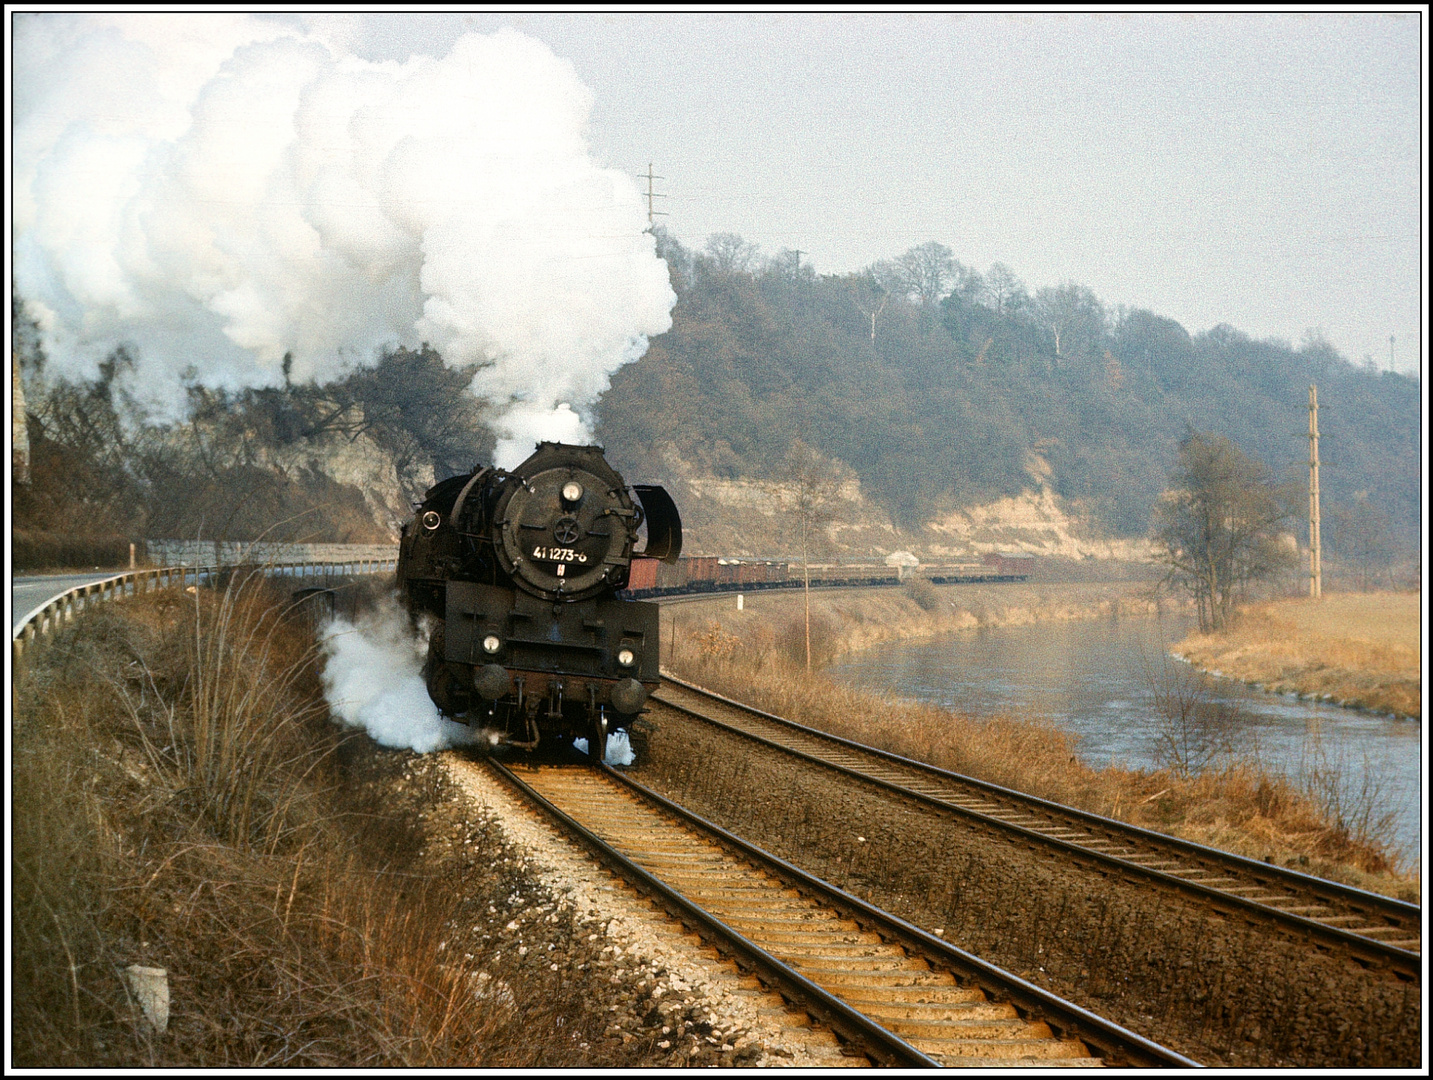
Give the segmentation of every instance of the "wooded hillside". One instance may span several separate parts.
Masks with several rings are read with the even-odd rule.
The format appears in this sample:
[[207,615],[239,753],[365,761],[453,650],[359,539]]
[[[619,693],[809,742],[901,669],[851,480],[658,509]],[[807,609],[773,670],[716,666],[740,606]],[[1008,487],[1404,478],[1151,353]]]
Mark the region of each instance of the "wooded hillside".
[[939,244],[928,244],[857,275],[819,276],[787,253],[765,262],[739,238],[726,235],[699,254],[661,237],[678,298],[672,331],[654,340],[644,359],[619,371],[601,405],[600,439],[632,468],[667,444],[726,478],[770,476],[796,437],[854,468],[868,497],[882,502],[902,527],[913,527],[944,510],[1031,488],[1045,461],[1053,490],[1117,535],[1143,535],[1186,427],[1225,435],[1295,485],[1306,484],[1308,384],[1320,386],[1324,508],[1353,503],[1361,493],[1405,533],[1419,522],[1420,383],[1405,376],[1352,365],[1315,333],[1299,346],[1257,341],[1226,325],[1192,336],[1176,322],[1146,310],[1106,309],[1090,290],[1071,283],[1033,293],[998,263],[983,275],[962,266]]

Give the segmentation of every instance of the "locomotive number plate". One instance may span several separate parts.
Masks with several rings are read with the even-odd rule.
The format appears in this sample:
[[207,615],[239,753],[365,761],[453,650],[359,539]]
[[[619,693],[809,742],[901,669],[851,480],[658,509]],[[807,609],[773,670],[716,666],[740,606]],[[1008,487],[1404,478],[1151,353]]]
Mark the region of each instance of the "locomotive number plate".
[[544,561],[567,563],[575,562],[580,564],[588,561],[588,556],[569,548],[538,546],[533,549],[532,558]]

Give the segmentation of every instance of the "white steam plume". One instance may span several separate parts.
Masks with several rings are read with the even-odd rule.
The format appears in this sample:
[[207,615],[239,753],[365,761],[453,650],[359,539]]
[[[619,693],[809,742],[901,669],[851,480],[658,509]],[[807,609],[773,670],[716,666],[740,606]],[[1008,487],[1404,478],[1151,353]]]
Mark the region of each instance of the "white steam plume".
[[158,411],[177,412],[185,377],[228,388],[278,384],[283,355],[293,353],[293,378],[326,381],[371,361],[380,345],[432,343],[450,364],[486,363],[472,390],[497,405],[498,465],[516,465],[540,438],[587,439],[591,407],[620,365],[643,355],[648,336],[668,330],[674,296],[650,235],[634,178],[593,162],[584,136],[592,100],[570,64],[516,31],[464,35],[445,57],[373,63],[259,17],[240,15],[38,13],[14,16],[14,245],[16,289],[40,321],[55,373],[84,379],[116,344],[133,345],[139,365],[129,388]]
[[327,622],[321,634],[324,657],[322,681],[331,712],[346,724],[363,729],[380,745],[425,753],[476,741],[471,728],[442,717],[427,692],[421,669],[427,644],[414,637],[402,609],[390,599],[359,619],[356,625],[340,617]]

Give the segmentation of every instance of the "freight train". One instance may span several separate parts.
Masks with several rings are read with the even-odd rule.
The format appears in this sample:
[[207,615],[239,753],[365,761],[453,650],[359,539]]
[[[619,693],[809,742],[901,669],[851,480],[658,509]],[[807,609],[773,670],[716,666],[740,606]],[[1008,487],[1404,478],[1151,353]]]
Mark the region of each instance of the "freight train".
[[[646,485],[628,487],[598,447],[542,442],[528,459],[511,471],[484,466],[431,487],[402,531],[396,583],[413,621],[427,626],[429,648],[423,672],[430,697],[444,715],[484,728],[495,741],[533,751],[541,742],[587,738],[589,755],[601,761],[610,729],[628,728],[660,681],[658,607],[626,594],[634,555],[651,564],[677,562],[682,542],[680,514],[664,488]],[[635,551],[645,530],[645,547]]]
[[[632,561],[627,596],[644,599],[705,593],[800,588],[807,580],[799,562],[739,558],[691,557],[662,563],[654,559],[637,558]],[[981,563],[925,567],[921,576],[933,584],[1027,581],[1034,559],[998,556]],[[809,567],[809,580],[812,587],[876,587],[906,584],[911,578],[896,567],[859,565]]]

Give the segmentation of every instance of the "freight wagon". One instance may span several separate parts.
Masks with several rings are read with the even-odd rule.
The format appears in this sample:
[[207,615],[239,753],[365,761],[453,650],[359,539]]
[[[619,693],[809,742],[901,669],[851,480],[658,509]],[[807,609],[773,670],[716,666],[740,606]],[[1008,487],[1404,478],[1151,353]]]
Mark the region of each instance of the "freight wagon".
[[719,591],[750,590],[778,587],[791,587],[787,563],[752,559],[732,559],[709,556],[681,558],[670,565],[658,561],[638,558],[633,559],[628,581],[628,590],[632,595],[657,596]]

